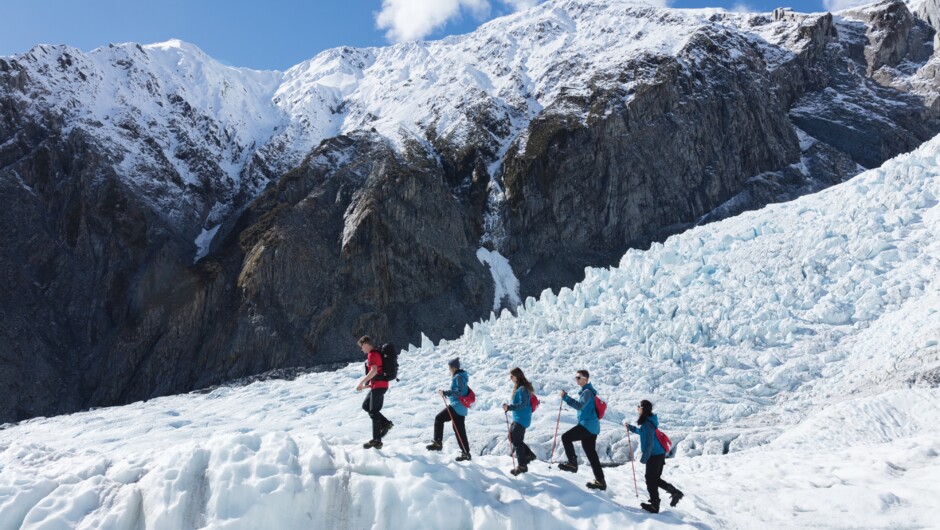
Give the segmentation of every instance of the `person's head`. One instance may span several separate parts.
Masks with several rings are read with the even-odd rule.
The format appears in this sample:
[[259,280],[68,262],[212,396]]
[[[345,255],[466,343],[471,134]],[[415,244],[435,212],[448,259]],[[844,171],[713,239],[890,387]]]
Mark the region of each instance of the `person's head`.
[[533,392],[533,388],[531,383],[527,379],[520,367],[515,367],[510,371],[510,375],[511,379],[514,384],[514,391],[520,387],[525,387],[528,391]]
[[577,384],[582,387],[589,383],[589,372],[586,370],[578,370],[575,377]]
[[363,336],[357,341],[362,351],[367,354],[373,350],[374,348],[372,340],[369,336]]
[[637,424],[641,424],[645,422],[652,414],[653,406],[651,402],[647,400],[641,400],[637,407],[638,417]]
[[452,359],[448,362],[448,366],[451,374],[455,374],[456,372],[460,370],[460,362],[459,357],[457,358]]

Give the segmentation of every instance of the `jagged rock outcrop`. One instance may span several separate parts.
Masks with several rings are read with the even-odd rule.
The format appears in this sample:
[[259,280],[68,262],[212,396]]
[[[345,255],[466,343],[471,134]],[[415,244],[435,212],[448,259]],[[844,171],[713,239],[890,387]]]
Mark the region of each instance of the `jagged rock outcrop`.
[[[159,393],[179,392],[278,367],[349,360],[355,337],[367,333],[383,337],[412,337],[415,329],[439,336],[454,336],[492,299],[493,289],[473,252],[471,223],[444,182],[442,168],[431,155],[416,145],[403,155],[395,152],[384,139],[370,132],[330,139],[315,150],[301,166],[285,174],[243,213],[218,251],[177,277],[166,298],[141,308],[133,321],[122,327],[115,341],[122,346],[102,352],[103,373],[116,375],[117,384],[100,381],[90,399],[100,403],[148,398],[156,388]],[[337,166],[337,159],[356,161]]]
[[223,67],[186,43],[117,46],[84,54],[68,47],[44,47],[0,62],[0,272],[0,385],[9,397],[0,406],[0,422],[180,392],[282,367],[323,364],[359,359],[353,340],[363,332],[401,344],[457,336],[467,322],[488,316],[494,305],[494,279],[475,253],[483,245],[507,257],[525,296],[580,281],[585,266],[611,265],[629,246],[642,246],[690,226],[821,189],[907,150],[940,132],[940,88],[933,19],[894,0],[840,13],[807,15],[780,8],[769,15],[672,10],[621,1],[552,0],[524,13],[489,23],[473,34],[432,43],[408,43],[387,48],[330,50],[286,72],[254,72]]

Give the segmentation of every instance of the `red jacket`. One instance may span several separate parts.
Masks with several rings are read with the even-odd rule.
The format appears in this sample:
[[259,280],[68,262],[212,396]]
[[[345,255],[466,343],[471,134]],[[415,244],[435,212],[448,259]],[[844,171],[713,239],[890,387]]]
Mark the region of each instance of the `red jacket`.
[[366,368],[366,374],[373,367],[377,367],[377,375],[369,382],[369,386],[374,389],[385,389],[389,388],[389,382],[379,379],[384,373],[381,353],[377,350],[372,349],[367,355]]

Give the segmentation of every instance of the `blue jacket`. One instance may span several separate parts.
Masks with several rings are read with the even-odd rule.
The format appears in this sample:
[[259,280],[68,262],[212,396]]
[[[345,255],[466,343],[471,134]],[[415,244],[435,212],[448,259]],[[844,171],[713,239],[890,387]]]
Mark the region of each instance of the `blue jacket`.
[[581,388],[578,400],[571,398],[570,395],[565,395],[563,399],[570,406],[578,411],[578,422],[592,434],[598,435],[600,431],[600,422],[597,415],[594,398],[598,394],[592,385],[589,383]]
[[530,428],[532,414],[530,398],[530,394],[524,386],[521,386],[514,392],[512,401],[509,405],[508,409],[513,412],[513,421],[525,428]]
[[466,396],[469,390],[468,382],[469,378],[468,374],[463,370],[458,370],[452,378],[451,389],[444,391],[444,395],[448,397],[452,408],[461,416],[467,416],[469,409],[459,402],[458,396]]
[[658,418],[656,414],[652,414],[641,426],[637,427],[632,425],[627,425],[630,431],[639,435],[641,451],[641,463],[646,464],[651,456],[665,454],[665,450],[659,442],[655,434],[655,432],[658,427]]

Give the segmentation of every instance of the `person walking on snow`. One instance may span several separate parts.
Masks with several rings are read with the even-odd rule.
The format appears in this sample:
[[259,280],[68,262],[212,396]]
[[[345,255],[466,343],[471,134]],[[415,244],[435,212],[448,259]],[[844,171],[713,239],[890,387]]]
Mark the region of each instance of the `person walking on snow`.
[[565,390],[561,390],[561,396],[565,403],[578,411],[578,425],[566,432],[562,437],[563,445],[568,462],[558,465],[561,470],[575,473],[578,469],[578,465],[573,444],[575,440],[580,440],[585,454],[592,468],[595,477],[594,481],[587,483],[587,487],[591,489],[606,490],[607,486],[604,475],[596,450],[596,440],[600,430],[600,422],[597,415],[595,401],[596,391],[589,381],[589,374],[587,370],[578,370],[575,380],[581,389],[577,400],[570,397]]
[[657,439],[656,432],[659,423],[657,415],[652,412],[653,407],[651,402],[647,400],[642,400],[637,408],[639,416],[637,420],[638,427],[631,425],[628,421],[625,425],[629,431],[638,434],[640,439],[641,455],[641,463],[646,464],[645,478],[648,491],[650,497],[648,503],[641,503],[642,508],[651,513],[659,513],[660,505],[659,488],[665,489],[671,496],[670,506],[674,508],[684,496],[682,492],[661,478],[665,462],[666,451]]
[[367,373],[359,382],[356,388],[357,392],[369,387],[369,393],[361,406],[369,415],[372,421],[372,439],[362,446],[367,449],[372,448],[381,449],[383,446],[382,439],[394,425],[380,412],[383,406],[385,394],[389,387],[389,382],[383,379],[382,354],[373,346],[372,339],[367,336],[362,336],[358,342],[360,348],[367,357],[365,369]]
[[448,398],[450,403],[435,417],[434,430],[434,438],[431,444],[425,447],[430,451],[441,451],[442,447],[444,423],[452,420],[461,450],[461,454],[457,457],[455,461],[467,461],[471,460],[470,450],[465,427],[465,418],[468,413],[468,408],[461,403],[459,398],[465,396],[469,393],[469,377],[466,371],[461,369],[459,358],[454,358],[447,363],[452,377],[450,390],[438,390],[440,396]]
[[514,384],[513,395],[511,403],[502,405],[503,411],[513,411],[513,422],[510,428],[510,437],[512,448],[519,460],[518,466],[510,472],[515,476],[528,471],[527,464],[538,458],[524,442],[525,433],[531,422],[532,412],[531,396],[534,391],[532,385],[525,376],[521,368],[517,367],[510,371],[510,379]]

